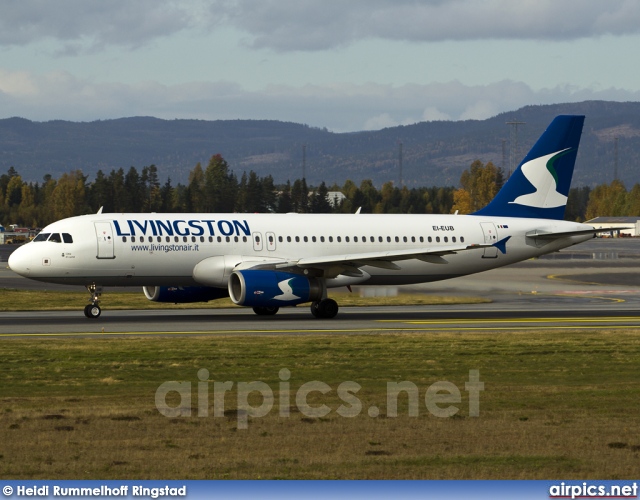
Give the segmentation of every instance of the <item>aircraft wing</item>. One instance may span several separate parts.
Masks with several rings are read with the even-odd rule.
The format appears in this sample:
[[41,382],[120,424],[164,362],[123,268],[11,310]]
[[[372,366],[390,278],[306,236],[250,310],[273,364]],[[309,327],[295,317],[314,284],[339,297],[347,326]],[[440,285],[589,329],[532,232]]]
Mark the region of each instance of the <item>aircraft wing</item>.
[[394,262],[405,260],[416,259],[435,264],[446,264],[447,260],[442,257],[464,251],[490,247],[495,245],[489,244],[477,245],[450,245],[444,246],[440,245],[436,248],[423,248],[376,252],[371,252],[337,255],[310,257],[267,264],[263,263],[251,267],[254,269],[259,268],[268,268],[283,270],[304,269],[314,269],[323,271],[325,276],[329,278],[335,277],[341,274],[349,276],[358,276],[363,275],[359,268],[367,266],[391,270],[398,270],[402,268]]

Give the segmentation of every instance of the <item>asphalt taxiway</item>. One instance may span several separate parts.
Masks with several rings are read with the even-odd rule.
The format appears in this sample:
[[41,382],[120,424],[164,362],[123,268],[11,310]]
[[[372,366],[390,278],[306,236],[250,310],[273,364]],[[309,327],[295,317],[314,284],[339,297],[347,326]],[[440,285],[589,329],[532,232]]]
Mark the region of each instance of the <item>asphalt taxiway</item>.
[[[96,320],[86,319],[82,313],[83,303],[78,305],[77,311],[51,312],[0,312],[0,337],[35,335],[50,337],[73,335],[100,336],[147,335],[199,335],[332,334],[404,332],[476,331],[563,329],[593,329],[640,328],[640,239],[596,239],[548,257],[453,280],[406,287],[407,291],[437,295],[480,296],[492,299],[490,304],[439,306],[342,307],[338,316],[331,320],[319,320],[312,317],[307,306],[283,309],[274,317],[258,317],[248,308],[223,309],[118,311],[108,309],[108,288],[102,316]],[[34,282],[17,276],[6,267],[7,252],[0,247],[0,288],[63,289],[79,289]]]

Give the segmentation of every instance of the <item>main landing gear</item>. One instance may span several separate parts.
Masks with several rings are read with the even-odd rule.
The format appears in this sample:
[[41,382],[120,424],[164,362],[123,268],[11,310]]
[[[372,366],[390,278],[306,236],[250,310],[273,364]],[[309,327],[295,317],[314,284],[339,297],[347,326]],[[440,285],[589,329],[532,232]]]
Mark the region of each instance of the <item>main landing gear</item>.
[[[313,302],[310,307],[311,313],[315,318],[328,319],[334,318],[338,314],[339,307],[336,301],[332,299],[327,298],[322,300]],[[270,316],[274,315],[279,311],[279,307],[269,307],[264,306],[253,308],[254,313],[260,316]],[[86,309],[85,310],[85,314],[87,314]],[[87,308],[91,307],[90,304]]]
[[313,302],[310,307],[311,312],[314,317],[319,318],[323,318],[330,319],[335,317],[338,313],[339,307],[336,301],[332,299],[327,298],[322,300]]
[[269,316],[274,315],[279,311],[279,307],[268,307],[264,306],[266,307],[254,307],[253,310],[255,314],[263,316]]
[[94,283],[86,287],[91,295],[91,303],[86,305],[84,309],[84,314],[87,318],[92,319],[97,319],[101,313],[101,309],[99,305],[99,298],[101,294],[101,287],[97,287]]

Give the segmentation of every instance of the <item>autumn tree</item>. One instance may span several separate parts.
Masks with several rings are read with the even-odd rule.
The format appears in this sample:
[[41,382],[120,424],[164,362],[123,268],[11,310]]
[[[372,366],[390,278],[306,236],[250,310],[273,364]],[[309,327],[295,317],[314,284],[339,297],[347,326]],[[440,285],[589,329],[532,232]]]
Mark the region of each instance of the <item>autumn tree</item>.
[[499,190],[503,182],[502,171],[489,161],[485,166],[480,160],[475,160],[468,169],[463,172],[460,179],[461,188],[454,192],[454,204],[451,211],[458,211],[463,214],[475,212],[488,204],[495,196]]

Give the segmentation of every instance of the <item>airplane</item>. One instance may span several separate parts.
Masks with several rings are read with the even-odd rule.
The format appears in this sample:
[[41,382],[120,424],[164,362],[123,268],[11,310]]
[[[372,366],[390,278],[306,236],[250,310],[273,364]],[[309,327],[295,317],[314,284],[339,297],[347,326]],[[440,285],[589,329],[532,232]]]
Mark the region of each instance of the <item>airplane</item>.
[[205,302],[229,296],[236,305],[251,307],[259,316],[274,315],[282,307],[308,303],[315,318],[334,318],[340,306],[326,294],[329,288],[357,286],[402,285],[429,282],[478,273],[553,252],[586,241],[601,232],[589,225],[563,220],[583,124],[585,116],[561,115],[554,119],[489,205],[470,215],[447,214],[406,215],[392,214],[223,214],[101,213],[72,217],[47,225],[34,240],[17,249],[9,258],[9,267],[19,275],[42,282],[82,285],[90,292],[90,301],[83,310],[87,319],[101,316],[100,297],[105,286],[141,286],[148,300],[172,303]]

